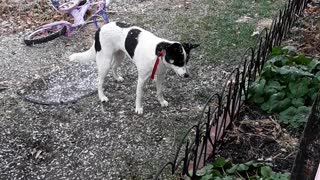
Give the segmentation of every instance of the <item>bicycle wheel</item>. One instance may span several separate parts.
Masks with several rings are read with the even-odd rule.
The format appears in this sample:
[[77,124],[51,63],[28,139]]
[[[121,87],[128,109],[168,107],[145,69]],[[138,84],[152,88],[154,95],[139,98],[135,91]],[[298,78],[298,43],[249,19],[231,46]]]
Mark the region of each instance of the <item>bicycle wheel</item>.
[[47,29],[41,29],[41,28],[29,34],[24,37],[24,43],[29,46],[33,45],[34,44],[38,44],[50,41],[66,33],[67,27],[63,25],[58,25],[56,26],[52,26],[51,28]]

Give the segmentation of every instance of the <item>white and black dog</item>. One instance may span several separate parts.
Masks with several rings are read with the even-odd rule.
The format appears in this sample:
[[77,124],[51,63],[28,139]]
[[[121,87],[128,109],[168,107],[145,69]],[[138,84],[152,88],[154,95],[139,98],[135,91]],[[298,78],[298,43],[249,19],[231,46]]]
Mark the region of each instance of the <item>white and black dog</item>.
[[144,83],[151,75],[155,68],[155,64],[158,58],[160,60],[158,66],[156,74],[156,79],[157,97],[162,107],[163,106],[168,106],[168,102],[164,98],[162,92],[162,84],[165,77],[166,69],[167,68],[173,69],[178,76],[186,78],[189,76],[186,66],[189,60],[190,50],[200,45],[197,44],[181,43],[173,41],[169,41],[158,37],[148,31],[136,26],[131,26],[125,23],[117,22],[112,22],[103,26],[95,33],[95,41],[90,49],[84,52],[72,54],[69,58],[72,61],[76,61],[83,62],[92,60],[96,60],[98,71],[98,94],[101,101],[108,101],[108,98],[104,95],[103,88],[104,79],[109,69],[112,68],[112,72],[115,79],[120,82],[124,80],[117,72],[117,68],[124,59],[125,55],[129,56],[136,66],[138,73],[138,81],[136,93],[136,106],[135,111],[139,114],[143,113],[142,101]]

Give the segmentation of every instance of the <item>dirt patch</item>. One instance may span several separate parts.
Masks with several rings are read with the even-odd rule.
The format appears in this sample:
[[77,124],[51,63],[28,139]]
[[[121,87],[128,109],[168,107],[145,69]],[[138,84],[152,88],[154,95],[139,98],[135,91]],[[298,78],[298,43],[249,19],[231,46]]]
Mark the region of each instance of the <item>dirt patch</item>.
[[245,107],[240,114],[240,121],[236,121],[232,126],[232,130],[228,130],[224,140],[224,143],[220,149],[218,154],[223,157],[230,158],[235,163],[243,163],[251,160],[261,162],[267,162],[273,164],[273,169],[277,171],[290,171],[292,165],[295,157],[298,140],[297,138],[290,135],[287,130],[281,127],[276,120],[269,116],[265,115],[261,112],[257,110],[252,110],[252,107]]
[[298,48],[298,51],[306,55],[311,57],[320,58],[320,8],[319,4],[314,1],[307,5],[309,6],[308,7],[304,13],[304,17],[299,18],[296,24],[292,29],[287,41],[283,43],[287,45],[292,45]]
[[30,0],[16,1],[6,0],[2,0],[0,3],[0,21],[1,23],[0,34],[4,35],[7,34],[16,33],[33,29],[33,30],[42,25],[63,19],[72,20],[65,14],[59,13],[52,8],[46,0],[36,0],[34,1]]
[[273,20],[274,19],[262,19],[258,21],[256,25],[256,29],[257,31],[261,31],[266,28],[267,28],[267,29],[271,27]]

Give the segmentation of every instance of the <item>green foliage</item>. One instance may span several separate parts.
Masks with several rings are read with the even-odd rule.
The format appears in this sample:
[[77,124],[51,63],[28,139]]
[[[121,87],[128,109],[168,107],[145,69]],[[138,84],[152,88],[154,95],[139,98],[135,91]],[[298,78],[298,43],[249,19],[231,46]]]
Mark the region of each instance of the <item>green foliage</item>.
[[260,75],[250,88],[249,93],[249,99],[250,101],[260,105],[261,109],[269,113],[278,113],[280,122],[294,128],[298,128],[304,125],[308,114],[310,113],[312,103],[315,99],[320,87],[320,61],[306,57],[303,55],[298,55],[295,48],[291,46],[285,47],[277,47],[272,50],[271,56],[262,70]]
[[208,165],[201,169],[196,172],[197,178],[199,180],[226,180],[243,179],[258,180],[262,179],[267,180],[288,180],[289,178],[289,174],[287,173],[277,173],[272,170],[270,166],[269,166],[265,163],[258,163],[251,161],[241,164],[232,164],[230,161],[223,158],[219,157],[213,163]]

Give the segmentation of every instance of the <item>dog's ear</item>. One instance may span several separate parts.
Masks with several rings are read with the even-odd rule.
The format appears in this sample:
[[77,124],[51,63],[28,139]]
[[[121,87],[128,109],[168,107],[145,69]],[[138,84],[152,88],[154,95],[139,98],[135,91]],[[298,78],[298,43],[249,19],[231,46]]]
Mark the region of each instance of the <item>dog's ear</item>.
[[166,48],[166,53],[169,54],[176,53],[180,50],[181,52],[182,48],[181,50],[181,45],[178,43],[174,43],[172,44]]
[[184,48],[187,52],[190,52],[190,50],[198,47],[199,46],[201,45],[199,44],[186,43],[182,43],[182,44]]

